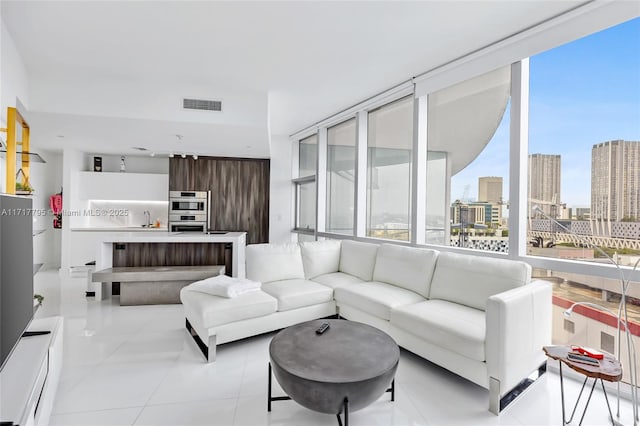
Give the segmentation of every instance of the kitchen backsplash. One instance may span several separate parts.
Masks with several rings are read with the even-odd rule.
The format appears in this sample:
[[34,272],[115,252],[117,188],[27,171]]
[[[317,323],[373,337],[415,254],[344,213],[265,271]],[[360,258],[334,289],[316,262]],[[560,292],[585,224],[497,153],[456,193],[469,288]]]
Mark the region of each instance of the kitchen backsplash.
[[145,201],[89,200],[89,213],[85,222],[87,227],[134,227],[141,226],[146,223],[147,219],[144,212],[147,211],[150,213],[150,223],[153,224],[158,220],[161,227],[167,227],[168,211],[168,202],[164,201]]

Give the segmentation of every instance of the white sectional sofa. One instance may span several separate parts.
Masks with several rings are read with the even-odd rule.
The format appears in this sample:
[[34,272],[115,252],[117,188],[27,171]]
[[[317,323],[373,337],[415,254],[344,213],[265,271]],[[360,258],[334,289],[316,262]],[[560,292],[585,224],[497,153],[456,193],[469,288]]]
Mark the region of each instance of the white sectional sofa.
[[349,240],[333,240],[295,244],[269,244],[249,245],[246,250],[246,278],[262,282],[262,290],[228,299],[195,292],[186,287],[181,292],[188,328],[209,360],[215,359],[215,345],[279,329],[300,322],[337,314],[344,318],[369,324],[387,332],[403,347],[481,386],[490,390],[490,412],[499,413],[501,399],[535,370],[544,368],[545,356],[541,349],[551,341],[551,286],[543,281],[531,281],[531,267],[524,262],[387,244],[380,245]]

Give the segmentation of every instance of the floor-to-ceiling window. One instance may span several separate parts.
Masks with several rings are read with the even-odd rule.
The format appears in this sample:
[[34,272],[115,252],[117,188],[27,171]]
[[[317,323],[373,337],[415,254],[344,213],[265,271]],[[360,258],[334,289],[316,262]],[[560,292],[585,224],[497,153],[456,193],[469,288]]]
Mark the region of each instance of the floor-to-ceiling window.
[[427,114],[428,137],[426,216],[426,243],[502,252],[508,252],[508,212],[507,207],[509,184],[509,118],[508,107],[511,80],[510,67],[506,66],[429,94]]
[[326,206],[326,232],[350,235],[354,235],[355,180],[356,174],[356,122],[355,118],[328,128],[327,133]]
[[410,226],[411,173],[413,136],[413,97],[409,96],[370,111],[368,115],[367,196],[367,236],[406,241],[410,239]]
[[[630,265],[640,258],[640,164],[640,19],[636,19],[538,55],[522,61],[445,86],[437,77],[407,98],[408,87],[383,94],[374,102],[368,101],[326,121],[332,124],[319,124],[320,158],[316,159],[321,185],[313,196],[323,201],[319,213],[320,236],[343,238],[347,235],[395,240],[421,245],[422,241],[443,250],[474,249],[478,255],[498,256],[487,251],[504,253],[506,257],[527,261],[534,267],[534,276],[551,281],[554,287],[553,341],[583,344],[611,351],[616,338],[609,323],[598,324],[601,314],[577,308],[571,320],[564,317],[562,312],[574,302],[590,301],[617,310],[620,290],[619,270],[629,277]],[[640,282],[629,287],[631,321],[640,320]],[[316,206],[310,198],[305,204]]]
[[[555,342],[581,344],[614,352],[616,335],[615,321],[602,321],[604,317],[598,309],[582,306],[568,319],[562,313],[575,302],[594,303],[617,313],[622,289],[620,276],[640,258],[640,18],[630,21],[536,55],[530,58],[530,103],[529,118],[527,255],[564,260],[536,268],[533,274],[552,282],[554,287],[553,337]],[[630,321],[640,325],[640,283],[630,283],[628,304]],[[612,266],[615,262],[624,269],[613,269],[609,277],[595,277],[580,261]],[[635,344],[640,347],[640,338]]]

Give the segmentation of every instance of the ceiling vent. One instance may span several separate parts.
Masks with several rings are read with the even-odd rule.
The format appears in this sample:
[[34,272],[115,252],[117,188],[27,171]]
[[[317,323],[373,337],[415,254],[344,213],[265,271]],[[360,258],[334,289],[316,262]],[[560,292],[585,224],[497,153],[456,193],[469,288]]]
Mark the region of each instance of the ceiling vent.
[[184,98],[183,101],[183,109],[206,111],[222,112],[222,102],[220,101]]

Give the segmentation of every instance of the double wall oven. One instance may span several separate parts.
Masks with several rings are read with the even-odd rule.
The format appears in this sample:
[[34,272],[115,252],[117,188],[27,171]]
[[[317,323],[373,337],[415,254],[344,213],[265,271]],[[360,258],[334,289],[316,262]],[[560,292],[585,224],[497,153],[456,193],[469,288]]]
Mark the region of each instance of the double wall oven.
[[210,193],[207,191],[170,191],[169,196],[169,231],[174,232],[207,232],[209,220],[209,211]]

